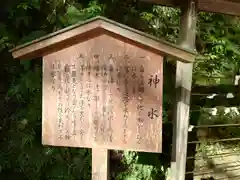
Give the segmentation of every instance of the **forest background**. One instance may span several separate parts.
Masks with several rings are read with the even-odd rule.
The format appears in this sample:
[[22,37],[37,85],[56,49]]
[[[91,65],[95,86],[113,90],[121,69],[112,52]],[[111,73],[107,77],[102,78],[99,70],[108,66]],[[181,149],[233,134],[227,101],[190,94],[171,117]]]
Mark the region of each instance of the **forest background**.
[[[42,63],[40,59],[19,61],[12,58],[8,50],[18,44],[30,41],[39,37],[95,16],[101,15],[171,42],[176,44],[178,39],[180,10],[131,0],[122,1],[118,0],[94,0],[90,1],[70,0],[9,0],[0,2],[0,127],[0,179],[37,180],[79,180],[91,179],[91,149],[45,147],[41,146],[41,93]],[[240,20],[236,17],[210,13],[198,12],[198,20],[196,42],[196,49],[199,54],[194,64],[193,81],[193,86],[198,83],[203,84],[210,84],[231,83],[235,75],[239,74],[240,62]],[[167,113],[172,107],[173,102],[171,90],[174,84],[174,66],[166,61],[165,65],[164,98],[164,142],[169,142],[164,144],[163,154],[140,153],[134,152],[113,152],[111,163],[111,178],[121,180],[134,179],[144,180],[151,179],[164,179],[169,165],[171,151],[168,145],[171,140],[171,113]],[[232,113],[222,116],[220,109],[214,118],[218,123],[236,121],[237,116]],[[191,121],[196,124],[204,116],[204,122],[210,117],[209,112],[203,112],[196,117],[191,113]],[[240,130],[233,129],[229,132],[233,136],[240,135]],[[118,154],[123,155],[118,158]]]

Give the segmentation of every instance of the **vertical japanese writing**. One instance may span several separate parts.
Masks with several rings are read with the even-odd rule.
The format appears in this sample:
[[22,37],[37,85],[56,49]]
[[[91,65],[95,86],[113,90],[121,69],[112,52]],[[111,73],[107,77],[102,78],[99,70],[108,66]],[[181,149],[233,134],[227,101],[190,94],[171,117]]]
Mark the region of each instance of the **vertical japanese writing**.
[[63,118],[63,112],[62,95],[62,89],[63,91],[62,82],[62,74],[61,63],[59,62],[58,61],[56,69],[57,67],[57,69],[56,73],[58,82],[57,87],[57,118],[59,134],[58,138],[61,139],[63,139],[63,131],[64,125],[63,120],[62,116]]
[[134,96],[136,92],[136,85],[135,87],[136,83],[136,80],[137,76],[136,72],[137,70],[136,66],[132,66],[132,79],[133,83],[132,84],[133,87],[132,92]]
[[55,63],[53,62],[51,66],[51,74],[50,72],[51,79],[52,89],[54,93],[56,88],[55,86],[57,85],[55,84],[56,82],[56,70],[57,68]]
[[76,108],[77,104],[76,91],[76,79],[77,77],[76,66],[74,63],[72,66],[71,76],[72,78],[72,129],[73,127],[72,131],[72,135],[75,136],[76,136]]
[[[114,58],[112,54],[110,54],[108,60],[109,68],[108,66],[109,74],[108,83],[112,84],[113,82],[114,84],[114,80],[113,76],[114,72],[113,74],[114,69],[113,64]],[[110,84],[109,86],[111,86]]]
[[[159,75],[152,76],[154,75],[150,75],[150,78],[148,80],[148,85],[149,83],[150,87],[155,86],[153,87],[157,88],[157,86],[160,82],[160,80],[158,76]],[[148,116],[150,119],[154,119],[160,116],[157,114],[159,113],[158,110],[157,110],[153,108],[151,108],[148,112]]]
[[107,131],[108,141],[111,142],[112,142],[112,137],[113,139],[112,135],[113,131],[112,127],[113,115],[113,102],[111,89],[109,90],[108,107],[108,127]]
[[[70,76],[70,66],[69,64],[65,64],[64,69],[64,82],[65,88],[64,90],[66,99],[65,103],[65,107],[64,112],[67,125],[69,122],[70,124],[70,117],[71,109],[69,108],[70,106],[70,79],[71,79]],[[65,133],[65,139],[67,140],[71,138],[70,133],[68,128],[66,128]]]
[[107,102],[107,96],[106,96],[108,88],[108,75],[109,77],[108,69],[106,63],[107,65],[108,61],[103,61],[102,65],[101,66],[101,75],[103,80],[102,83],[102,120],[100,124],[98,125],[100,125],[99,129],[101,136],[103,139],[104,141],[106,138],[104,135],[104,133],[106,129],[106,120],[108,116],[107,115],[107,109],[108,111]]
[[92,128],[94,128],[93,137],[94,141],[98,141],[97,140],[98,135],[96,134],[98,134],[99,124],[98,112],[95,112],[93,115],[93,123],[94,127]]
[[151,75],[148,81],[148,83],[150,86],[151,88],[152,85],[156,88],[158,84],[159,82],[160,84],[160,80],[158,76],[156,74],[155,76]]
[[91,75],[92,65],[91,67],[91,63],[88,59],[87,64],[86,70],[87,72],[87,86],[86,90],[87,100],[88,107],[90,108],[91,104],[92,88]]
[[[90,41],[69,48],[45,57],[47,61],[44,67],[44,86],[44,116],[46,122],[51,117],[54,121],[45,123],[44,132],[50,127],[52,130],[51,134],[56,138],[52,140],[55,145],[86,147],[90,148],[96,146],[112,149],[129,149],[150,152],[156,152],[160,150],[161,135],[157,133],[162,127],[162,103],[162,63],[157,60],[158,56],[153,53],[131,45],[123,44],[119,45],[116,41],[110,41],[114,44],[110,48],[96,46],[92,47]],[[154,62],[155,66],[149,66],[149,60]],[[43,138],[48,138],[46,133]],[[106,37],[101,37],[101,41]],[[141,57],[142,54],[147,57]],[[122,45],[124,47],[121,51]]]
[[96,54],[94,56],[95,61],[94,65],[95,63],[94,69],[96,78],[97,77],[101,76],[100,75],[100,58],[99,60],[100,55]]
[[94,56],[94,63],[95,65],[93,69],[95,74],[96,83],[94,83],[94,96],[93,100],[95,104],[93,116],[94,129],[94,133],[93,135],[94,141],[97,141],[98,134],[96,133],[98,133],[98,129],[99,119],[100,118],[99,113],[99,107],[100,99],[99,95],[100,91],[100,87],[98,81],[98,80],[100,76],[100,58],[99,60],[100,55],[96,54]]
[[77,59],[80,63],[81,61],[80,68],[80,78],[82,78],[84,74],[85,68],[85,59],[84,55],[80,53],[78,58]]
[[140,69],[140,76],[138,88],[138,96],[139,94],[138,101],[137,110],[138,114],[137,123],[137,136],[136,134],[137,143],[139,144],[141,143],[141,139],[142,139],[140,135],[141,128],[143,125],[144,120],[142,116],[143,108],[144,108],[143,103],[144,84],[144,67],[145,66],[141,65],[139,71]]
[[159,117],[158,112],[159,111],[153,108],[151,108],[148,113],[148,117],[151,119],[153,119]]
[[123,117],[124,121],[123,130],[123,141],[126,145],[127,141],[127,132],[128,124],[129,112],[128,108],[129,96],[129,91],[128,93],[129,89],[128,90],[129,82],[129,58],[126,54],[124,57],[125,62],[124,71],[125,71],[124,74],[125,74],[124,79],[124,87],[125,89],[123,97],[124,108],[123,109],[124,112],[122,113],[124,114]]
[[108,103],[107,101],[108,107],[108,126],[107,133],[108,141],[111,142],[113,141],[112,136],[113,131],[112,127],[113,115],[113,99],[111,85],[114,81],[114,68],[112,63],[113,57],[111,54],[109,60],[110,60],[109,71],[109,76],[108,81],[110,84],[108,86]]
[[120,86],[121,79],[122,73],[121,75],[122,67],[120,64],[117,68],[117,76],[116,81],[117,89],[120,93],[120,89],[121,85]]
[[81,63],[79,67],[80,67],[79,80],[79,104],[80,110],[79,115],[80,127],[80,132],[79,132],[81,140],[83,140],[84,132],[85,134],[84,127],[84,103],[85,105],[84,101],[83,90],[84,86],[83,84],[83,80],[85,69],[85,59],[83,55],[84,54],[80,54],[78,58],[80,63]]
[[106,124],[105,126],[105,122],[107,117],[107,105],[106,98],[107,82],[107,76],[108,76],[106,64],[105,63],[107,62],[103,62],[104,64],[102,66],[101,71],[102,69],[101,73],[103,78],[102,89],[102,98],[103,102],[102,111],[102,124],[100,126],[100,131],[103,132],[105,128]]

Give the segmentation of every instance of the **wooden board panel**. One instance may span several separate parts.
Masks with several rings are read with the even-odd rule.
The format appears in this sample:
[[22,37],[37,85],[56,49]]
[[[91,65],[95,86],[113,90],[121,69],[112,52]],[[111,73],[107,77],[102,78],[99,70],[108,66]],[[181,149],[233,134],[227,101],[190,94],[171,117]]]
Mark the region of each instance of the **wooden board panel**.
[[[192,81],[193,64],[187,64],[177,61],[176,68],[176,80],[175,84],[176,92],[174,113],[173,122],[173,131],[172,148],[171,167],[171,171],[169,179],[174,180],[178,180],[193,179],[186,176],[186,165],[187,153],[188,145],[187,147],[188,138],[190,102]],[[178,42],[179,46],[186,47],[190,50],[195,49],[196,31],[197,19],[197,0],[189,0],[185,2],[185,6],[180,10],[182,11],[180,21],[180,28],[179,37],[180,37]]]
[[163,58],[159,55],[144,49],[122,39],[117,39],[104,34],[78,44],[48,55],[43,58],[43,116],[42,141],[44,145],[75,147],[102,148],[111,149],[132,150],[151,152],[161,152],[162,146],[162,110]]
[[106,149],[97,148],[93,148],[92,151],[92,180],[108,180],[110,179],[109,168],[109,151]]
[[199,10],[207,12],[221,13],[224,14],[240,16],[240,1],[236,2],[231,1],[227,0],[200,0],[198,3]]

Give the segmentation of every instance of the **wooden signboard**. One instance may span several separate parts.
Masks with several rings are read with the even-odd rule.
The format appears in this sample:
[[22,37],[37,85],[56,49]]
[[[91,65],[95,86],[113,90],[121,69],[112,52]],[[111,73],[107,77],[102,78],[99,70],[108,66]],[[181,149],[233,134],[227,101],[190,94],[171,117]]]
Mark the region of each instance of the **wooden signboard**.
[[101,35],[45,56],[43,60],[43,144],[57,146],[77,147],[100,148],[156,152],[161,152],[162,107],[163,61],[162,56],[128,43],[123,40],[112,37],[106,34]]
[[190,63],[194,61],[195,57],[194,53],[161,40],[126,26],[102,17],[96,17],[82,23],[67,28],[51,34],[29,43],[17,47],[12,50],[13,57],[22,59],[27,58],[43,57],[43,93],[42,126],[42,141],[44,145],[75,147],[85,147],[92,148],[92,178],[105,180],[108,178],[107,173],[108,164],[107,159],[108,156],[107,149],[132,150],[150,152],[161,152],[162,148],[162,99],[163,77],[163,57],[167,55],[186,63]]

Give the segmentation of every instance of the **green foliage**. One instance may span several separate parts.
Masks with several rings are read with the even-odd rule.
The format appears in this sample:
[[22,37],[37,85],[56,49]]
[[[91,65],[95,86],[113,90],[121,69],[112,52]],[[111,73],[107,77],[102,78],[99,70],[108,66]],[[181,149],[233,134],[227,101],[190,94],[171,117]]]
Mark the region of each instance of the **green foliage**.
[[[202,111],[200,119],[198,123],[202,125],[206,125],[225,124],[240,124],[238,109],[236,108],[229,109],[229,112],[227,112],[225,108],[221,107],[219,107],[218,106],[216,115],[211,115],[212,111],[210,110],[204,110]],[[206,131],[207,131],[208,137],[210,139],[219,139],[236,138],[240,137],[240,133],[239,128],[238,126],[231,126],[229,127],[223,127],[208,129],[209,128],[202,129]],[[237,141],[232,141],[234,142],[230,142],[230,144],[237,143],[239,142]]]
[[83,21],[93,17],[99,15],[103,14],[104,9],[104,5],[98,4],[97,1],[90,1],[87,7],[85,8],[81,7],[81,4],[76,4],[78,3],[73,4],[69,4],[67,7],[66,14],[63,16],[61,16],[61,22],[65,25],[63,26],[67,26],[78,23],[81,21]]
[[0,40],[0,53],[3,49],[12,47],[12,43],[11,45],[10,40],[11,37],[9,37],[6,25],[4,23],[0,23],[0,35],[1,33]]
[[[117,178],[117,179],[132,180],[132,179],[141,180],[149,179],[150,180],[158,179],[162,179],[165,177],[164,176],[163,172],[165,168],[163,166],[162,162],[160,162],[157,158],[156,160],[156,155],[152,153],[143,153],[129,152],[125,152],[124,154],[125,158],[123,163],[128,167],[128,170],[120,174]],[[150,158],[152,161],[151,163],[149,160]]]
[[[41,60],[38,59],[34,61],[27,60],[19,62],[12,59],[8,56],[4,56],[5,50],[10,48],[17,44],[28,42],[48,33],[79,22],[98,15],[103,15],[117,21],[149,33],[169,41],[173,43],[177,43],[179,31],[179,19],[180,11],[176,9],[151,5],[142,3],[135,3],[132,1],[108,0],[100,1],[55,0],[51,1],[35,0],[30,1],[26,0],[11,1],[3,3],[8,10],[5,15],[6,20],[0,23],[0,48],[2,68],[5,71],[3,80],[7,78],[10,83],[4,99],[6,104],[10,104],[12,107],[0,107],[3,114],[10,111],[10,115],[6,113],[0,125],[1,131],[0,174],[0,179],[15,179],[15,178],[27,180],[50,179],[57,179],[78,180],[91,179],[91,152],[87,149],[42,147],[41,142],[41,109],[42,89],[41,85],[42,75],[42,69]],[[197,81],[203,81],[201,76],[210,76],[214,75],[221,76],[233,75],[239,71],[240,51],[238,34],[240,31],[240,24],[238,18],[206,13],[199,13],[197,40],[196,44],[199,55],[195,64],[194,73],[194,79]],[[137,179],[141,180],[150,179],[163,179],[166,172],[169,161],[164,155],[149,153],[124,152],[124,159],[122,164],[128,168],[125,172],[118,174],[117,179]],[[165,62],[164,67],[165,72],[164,81],[164,122],[168,122],[171,118],[168,112],[172,104],[174,76],[172,72],[174,68]],[[170,128],[165,128],[165,134],[166,142],[171,139]],[[169,148],[164,146],[166,153],[170,154]],[[233,130],[237,135],[238,131]]]
[[239,32],[239,23],[237,20],[238,18],[219,15],[213,14],[199,13],[199,24],[198,29],[199,32],[197,37],[198,49],[202,56],[198,58],[200,59],[195,63],[195,73],[196,77],[203,74],[207,76],[233,76],[237,74],[239,70],[239,61],[240,57],[239,55],[240,49],[237,38],[236,32]]

